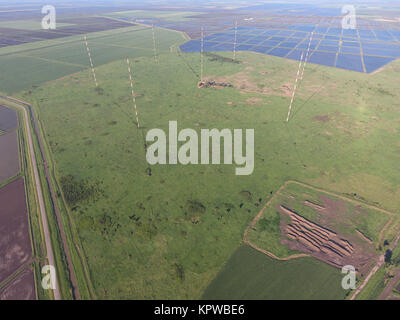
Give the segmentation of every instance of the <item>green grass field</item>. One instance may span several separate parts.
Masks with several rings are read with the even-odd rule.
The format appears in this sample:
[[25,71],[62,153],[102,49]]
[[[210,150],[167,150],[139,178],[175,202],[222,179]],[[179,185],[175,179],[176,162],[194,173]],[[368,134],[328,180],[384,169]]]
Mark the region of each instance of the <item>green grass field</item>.
[[385,275],[385,268],[383,267],[378,270],[376,274],[372,277],[365,287],[356,298],[358,300],[373,300],[378,298],[384,289],[385,287],[384,279]]
[[[253,53],[239,53],[240,64],[206,58],[204,75],[233,83],[235,88],[214,89],[197,89],[200,54],[178,54],[169,47],[184,40],[179,33],[163,31],[166,35],[159,37],[161,52],[158,65],[154,61],[148,30],[88,37],[101,89],[95,90],[82,43],[77,39],[66,46],[62,44],[28,51],[29,59],[45,66],[37,83],[76,71],[84,71],[20,92],[18,96],[33,103],[44,130],[44,136],[52,155],[57,181],[63,186],[71,216],[77,227],[76,235],[82,245],[89,269],[90,277],[98,298],[156,298],[165,299],[200,298],[206,290],[205,297],[228,297],[228,287],[239,288],[241,283],[232,280],[245,276],[231,261],[242,254],[254,255],[254,264],[248,270],[258,270],[265,263],[264,273],[255,273],[242,298],[280,297],[278,290],[288,297],[344,298],[334,268],[311,259],[302,259],[281,264],[257,253],[241,253],[249,249],[241,246],[244,229],[276,190],[287,180],[303,181],[344,194],[393,211],[400,206],[398,138],[398,111],[395,104],[400,94],[392,78],[399,72],[400,66],[397,61],[376,75],[360,74],[309,64],[295,102],[293,115],[288,124],[285,120],[291,94],[285,94],[284,86],[293,86],[297,62]],[[251,176],[235,176],[233,165],[188,166],[176,165],[160,165],[152,167],[152,177],[147,176],[142,137],[151,128],[167,129],[169,120],[178,120],[178,128],[255,129],[255,170]],[[138,131],[135,124],[127,68],[124,58],[127,54],[132,59],[135,89],[142,129]],[[4,74],[0,82],[4,91],[27,88],[38,69],[38,64],[32,66],[25,83],[8,84]],[[304,271],[304,279],[315,274],[315,281],[303,280],[308,287],[294,287],[285,278],[299,268]],[[18,68],[19,55],[2,54],[0,59],[8,59],[7,73]],[[257,283],[266,272],[275,281],[266,292]],[[210,287],[206,289],[232,255],[230,261]],[[319,121],[319,116],[328,116],[328,121]],[[281,274],[278,267],[288,268]]]
[[248,246],[244,245],[237,249],[220,272],[207,289],[201,299],[235,299],[239,300],[254,299],[258,300],[267,299],[298,299],[302,300],[310,299],[325,300],[344,299],[347,293],[341,286],[342,275],[339,269],[334,268],[317,260],[310,258],[304,258],[287,261],[277,261],[255,250]]

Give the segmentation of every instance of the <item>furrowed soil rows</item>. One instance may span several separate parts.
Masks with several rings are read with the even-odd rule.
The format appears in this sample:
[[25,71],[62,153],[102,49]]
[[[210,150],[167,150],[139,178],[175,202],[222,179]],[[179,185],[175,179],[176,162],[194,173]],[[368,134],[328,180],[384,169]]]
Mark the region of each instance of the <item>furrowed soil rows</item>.
[[33,271],[29,268],[27,268],[16,278],[4,288],[5,289],[0,290],[0,300],[36,300]]
[[261,252],[278,259],[289,259],[298,258],[293,253],[299,252],[309,255],[338,268],[348,265],[354,265],[361,274],[366,274],[378,259],[378,254],[374,248],[381,242],[382,232],[391,222],[392,214],[385,212],[381,213],[379,208],[369,207],[359,203],[355,203],[350,200],[305,185],[298,182],[287,181],[279,190],[254,220],[246,231],[244,237],[244,241]]
[[17,132],[15,131],[0,136],[0,182],[1,182],[14,176],[20,171],[19,164],[19,156],[18,149]]
[[13,129],[17,128],[18,124],[16,111],[5,107],[0,105],[0,130],[5,131],[9,131]]
[[0,283],[4,280],[25,263],[28,262],[32,255],[32,251],[30,241],[25,195],[24,182],[23,178],[19,178],[6,186],[0,189],[0,270]]

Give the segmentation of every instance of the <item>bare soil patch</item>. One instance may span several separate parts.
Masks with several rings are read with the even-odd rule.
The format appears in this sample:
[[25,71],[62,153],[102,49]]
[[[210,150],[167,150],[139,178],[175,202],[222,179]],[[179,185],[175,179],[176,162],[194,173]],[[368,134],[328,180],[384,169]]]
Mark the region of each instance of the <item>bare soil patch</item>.
[[328,122],[330,119],[331,118],[327,115],[320,115],[318,116],[317,116],[313,119],[323,122]]
[[260,103],[262,99],[260,98],[252,97],[254,98],[249,98],[246,100],[249,105],[256,105]]
[[19,162],[19,152],[17,132],[13,131],[14,132],[7,133],[0,136],[0,182],[10,178],[16,175],[20,171]]
[[[375,210],[392,217],[391,213],[375,207],[361,204],[357,201],[351,200],[317,188],[295,181],[287,181],[279,189],[253,220],[246,229],[243,238],[245,242],[257,250],[279,260],[288,260],[302,256],[312,256],[322,261],[338,268],[348,265],[353,265],[363,278],[370,271],[380,258],[376,248],[376,243],[367,237],[358,229],[358,225],[354,220],[355,215],[365,216],[372,214],[365,209]],[[273,204],[274,210],[280,214],[279,225],[280,232],[279,243],[300,254],[282,257],[278,257],[264,248],[257,247],[260,243],[253,244],[247,238],[247,233],[251,230],[257,230],[256,226],[263,215],[266,208]],[[298,188],[300,185],[304,190],[288,191],[289,186]],[[261,232],[267,231],[267,237],[270,230],[260,227]],[[385,222],[385,226],[390,225],[391,219]],[[269,211],[267,221],[273,217]],[[271,249],[277,250],[272,244]],[[380,231],[381,235],[384,228]]]
[[[373,249],[373,245],[354,235],[343,235],[323,225],[310,221],[291,209],[282,205],[277,208],[282,213],[290,217],[290,223],[285,222],[285,219],[281,219],[281,233],[286,236],[282,238],[281,242],[287,245],[290,249],[310,254],[316,258],[341,269],[344,265],[353,265],[360,271],[368,270],[372,261],[376,261],[377,256]],[[332,209],[324,203],[324,207],[314,204],[311,206],[320,213],[322,218],[318,222],[323,221],[327,222],[328,219],[335,219]]]
[[0,275],[0,282],[4,280],[31,258],[32,254],[28,224],[24,182],[23,178],[19,178],[0,189]]
[[285,85],[284,83],[281,87],[281,90],[284,92],[286,96],[290,96],[291,95],[293,90],[292,87],[293,85],[287,83]]
[[275,89],[272,88],[270,83],[258,84],[251,80],[250,72],[240,72],[233,75],[222,77],[209,76],[204,78],[202,82],[209,81],[214,81],[218,83],[229,83],[235,88],[239,90],[243,93],[256,93],[266,95],[272,95],[288,97],[292,96],[292,90],[288,84],[284,84],[281,86],[274,85]]

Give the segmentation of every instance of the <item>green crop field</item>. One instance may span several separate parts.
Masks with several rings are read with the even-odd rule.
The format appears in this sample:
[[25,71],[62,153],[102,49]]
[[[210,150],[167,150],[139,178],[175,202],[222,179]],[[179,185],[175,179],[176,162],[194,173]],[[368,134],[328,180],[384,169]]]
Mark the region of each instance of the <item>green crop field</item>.
[[[3,90],[12,91],[28,89],[16,95],[33,103],[43,128],[44,137],[52,156],[57,180],[62,187],[89,269],[90,278],[98,298],[200,298],[206,290],[206,297],[229,297],[227,287],[239,287],[240,283],[227,279],[244,277],[244,273],[231,263],[245,248],[235,252],[242,243],[243,231],[273,193],[287,180],[298,180],[341,193],[392,211],[400,205],[399,173],[398,114],[397,102],[400,94],[392,78],[400,71],[400,63],[394,62],[375,75],[359,74],[321,66],[308,65],[289,123],[285,122],[290,96],[286,88],[293,86],[297,62],[253,53],[238,53],[239,64],[220,57],[231,57],[230,52],[205,57],[204,73],[206,77],[230,83],[234,87],[199,89],[197,85],[201,55],[180,53],[169,47],[185,41],[180,33],[157,30],[160,50],[159,63],[154,62],[150,30],[133,27],[131,32],[88,37],[100,88],[95,89],[82,43],[76,37],[66,48],[62,43],[44,48],[22,50],[17,54],[0,54],[0,62],[7,61],[6,72],[0,80]],[[178,129],[231,128],[255,130],[255,169],[251,176],[235,176],[235,165],[157,165],[152,167],[152,177],[147,175],[143,138],[150,128],[159,128],[168,132],[169,120],[178,120]],[[302,259],[281,264],[257,253],[246,253],[254,256],[254,265],[248,269],[253,274],[254,297],[265,297],[269,294],[256,283],[265,273],[257,273],[259,262],[276,271],[266,279],[276,279],[269,290],[277,295],[281,285],[283,295],[302,298],[313,297],[311,288],[321,288],[318,298],[342,298],[345,294],[335,286],[340,285],[336,270],[313,259]],[[304,271],[304,278],[319,273],[307,289],[289,287],[285,277],[299,268]],[[124,58],[127,54],[131,59],[141,130],[136,128],[127,68]],[[8,83],[6,75],[16,70],[23,73],[18,54],[28,55],[35,65],[26,64],[26,73],[20,76],[21,83]],[[27,84],[33,82],[34,76],[24,82],[24,75],[41,75],[38,84],[76,71],[80,72],[27,89]],[[243,297],[253,297],[250,284]],[[228,271],[220,271],[231,256]],[[285,273],[277,273],[277,267],[286,266]]]
[[161,19],[167,21],[182,21],[189,20],[191,15],[198,15],[198,12],[180,11],[158,11],[154,10],[150,11],[140,10],[128,10],[130,11],[115,12],[106,14],[105,16],[117,18],[125,18],[148,19]]
[[[44,82],[54,80],[73,73],[87,69],[90,65],[88,56],[82,36],[72,36],[64,38],[37,42],[15,46],[0,48],[0,62],[2,69],[0,76],[0,91],[10,94],[39,85]],[[143,26],[135,26],[119,29],[92,33],[87,36],[95,67],[125,57],[154,56],[154,49],[151,28]],[[155,32],[157,36],[156,49],[158,53],[170,52],[172,45],[177,45],[186,41],[180,33],[163,29],[156,28]]]
[[310,299],[325,300],[344,299],[348,291],[342,289],[341,284],[342,275],[340,270],[312,258],[304,258],[287,261],[277,261],[255,250],[248,246],[244,245],[237,249],[220,272],[207,289],[202,297],[204,299],[245,299],[298,299],[302,300]]

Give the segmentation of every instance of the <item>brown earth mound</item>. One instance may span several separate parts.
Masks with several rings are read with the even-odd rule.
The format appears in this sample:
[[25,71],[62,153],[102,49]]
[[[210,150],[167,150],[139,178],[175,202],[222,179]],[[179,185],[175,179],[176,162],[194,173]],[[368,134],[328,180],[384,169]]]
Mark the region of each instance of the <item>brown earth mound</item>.
[[[357,244],[357,242],[352,243],[336,232],[312,222],[301,216],[294,211],[282,205],[278,208],[281,213],[289,216],[291,221],[287,224],[282,219],[281,226],[281,231],[287,238],[280,240],[292,249],[302,252],[308,253],[315,257],[336,267],[341,268],[346,265],[353,265],[358,269],[368,267],[370,258],[374,255],[373,251],[366,252],[364,247]],[[316,206],[322,210],[325,208],[308,201],[307,201],[307,204],[314,207]]]
[[213,80],[209,80],[211,81],[200,81],[197,86],[199,87],[197,88],[209,88],[211,87],[216,88],[220,88],[233,87],[233,85],[228,83],[222,82],[217,82]]

